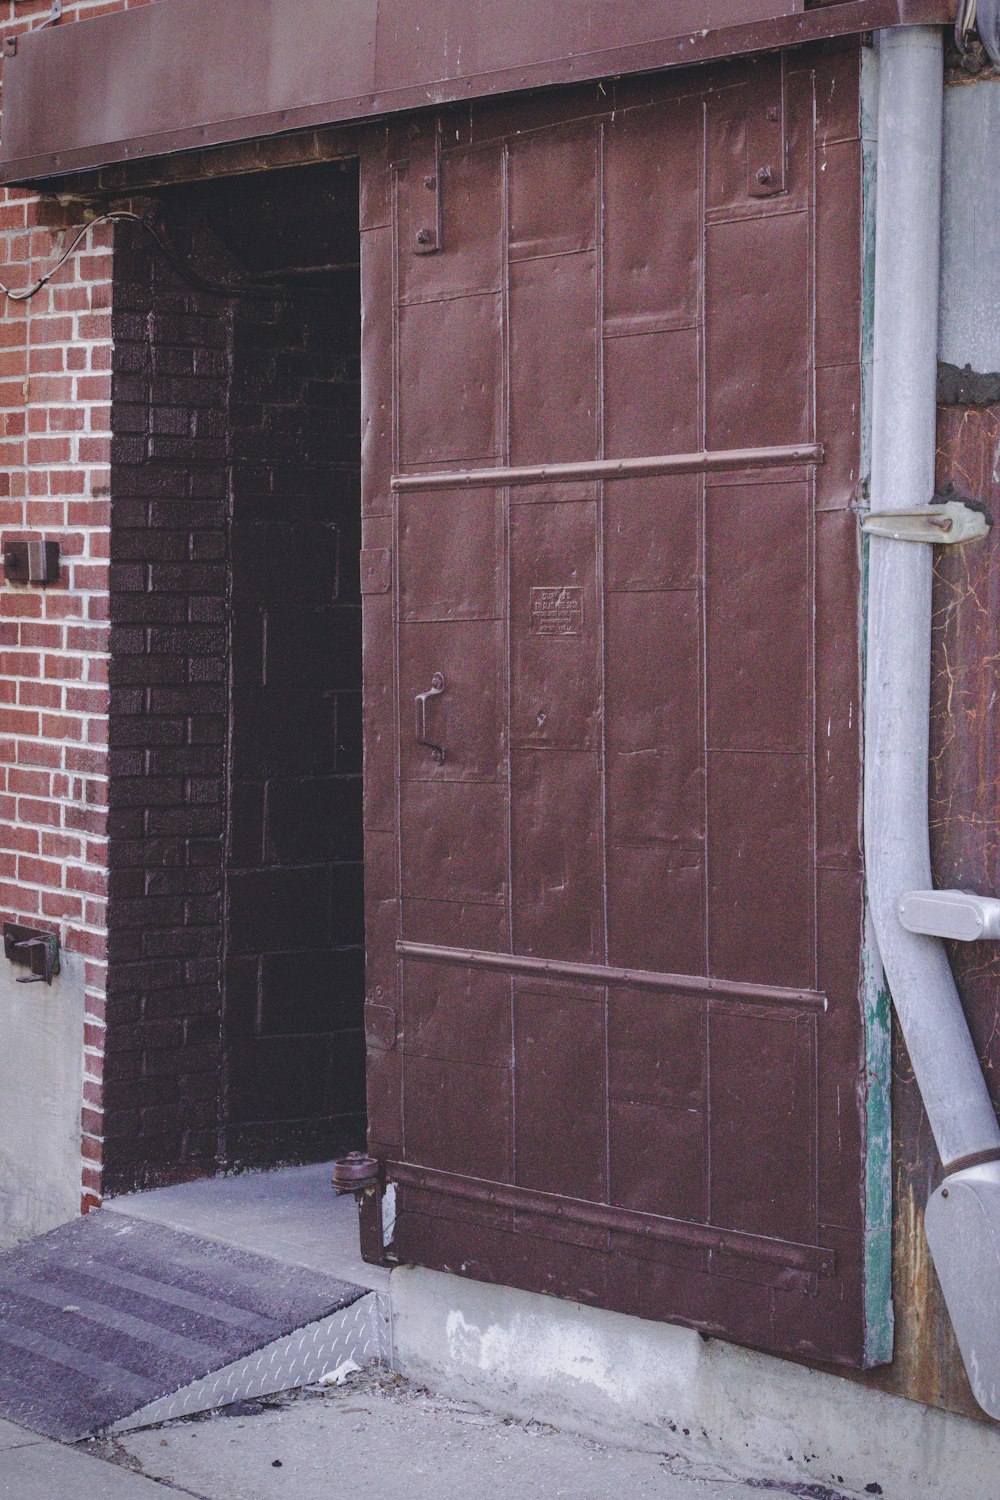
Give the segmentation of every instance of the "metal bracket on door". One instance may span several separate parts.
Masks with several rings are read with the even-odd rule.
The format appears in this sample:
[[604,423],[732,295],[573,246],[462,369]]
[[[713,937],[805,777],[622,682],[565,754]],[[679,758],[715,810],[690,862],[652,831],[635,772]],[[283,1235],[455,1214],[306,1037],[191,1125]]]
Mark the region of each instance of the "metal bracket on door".
[[427,255],[439,252],[442,248],[441,151],[439,122],[435,119],[423,127],[421,133],[412,140],[410,147],[409,170],[410,213],[413,238],[411,247],[414,254]]
[[751,100],[747,116],[747,194],[754,198],[768,198],[784,193],[786,189],[787,139],[786,134],[786,81],[784,53],[760,58],[755,64],[751,79]]
[[445,680],[443,674],[439,672],[433,675],[430,689],[415,696],[415,736],[417,743],[426,746],[432,751],[434,759],[439,765],[445,761],[445,751],[443,747],[427,738],[427,701],[440,696],[445,692]]

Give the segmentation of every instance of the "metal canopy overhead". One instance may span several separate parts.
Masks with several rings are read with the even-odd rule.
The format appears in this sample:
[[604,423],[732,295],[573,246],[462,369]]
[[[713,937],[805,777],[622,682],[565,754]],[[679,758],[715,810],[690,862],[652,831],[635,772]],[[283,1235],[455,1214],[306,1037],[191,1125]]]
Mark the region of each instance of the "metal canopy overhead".
[[896,25],[943,22],[954,16],[954,0],[504,0],[263,0],[164,0],[124,12],[22,34],[6,47],[0,181],[30,183],[115,163],[519,90],[670,67]]

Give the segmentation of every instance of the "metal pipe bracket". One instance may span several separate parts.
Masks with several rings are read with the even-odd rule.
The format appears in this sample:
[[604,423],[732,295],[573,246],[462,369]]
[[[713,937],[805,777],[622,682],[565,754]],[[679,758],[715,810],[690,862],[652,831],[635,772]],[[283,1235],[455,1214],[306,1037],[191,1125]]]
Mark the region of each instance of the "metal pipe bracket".
[[28,967],[31,975],[17,978],[16,983],[21,984],[44,983],[49,986],[60,972],[59,939],[55,933],[6,920],[3,925],[4,954],[9,962]]
[[956,545],[985,537],[990,532],[990,523],[982,513],[959,501],[947,501],[930,504],[911,511],[869,512],[862,521],[862,531],[867,534],[900,541],[948,545]]

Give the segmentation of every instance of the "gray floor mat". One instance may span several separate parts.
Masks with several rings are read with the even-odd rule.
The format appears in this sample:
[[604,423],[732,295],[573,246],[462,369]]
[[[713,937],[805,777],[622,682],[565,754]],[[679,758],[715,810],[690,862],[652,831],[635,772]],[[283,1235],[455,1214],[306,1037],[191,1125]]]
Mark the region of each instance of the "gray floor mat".
[[49,1437],[72,1441],[95,1434],[151,1402],[363,1297],[368,1289],[124,1215],[97,1212],[0,1256],[0,1416]]

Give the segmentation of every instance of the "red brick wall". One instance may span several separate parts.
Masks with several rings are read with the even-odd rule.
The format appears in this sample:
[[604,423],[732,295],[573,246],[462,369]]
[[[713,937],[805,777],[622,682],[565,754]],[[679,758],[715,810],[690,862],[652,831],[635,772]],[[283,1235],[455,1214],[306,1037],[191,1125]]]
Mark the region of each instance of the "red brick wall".
[[[110,306],[111,228],[101,225],[42,293],[28,303],[3,302],[0,312],[0,532],[60,541],[63,560],[60,582],[48,589],[3,587],[0,593],[0,911],[57,931],[65,948],[85,958],[86,1002],[82,1186],[84,1208],[100,1200],[105,973],[108,490],[111,339]],[[48,268],[80,221],[76,211],[11,190],[0,197],[0,276],[12,287],[29,283]],[[0,7],[0,28],[5,36],[24,29],[49,11],[47,0]],[[127,6],[70,1],[63,23]]]
[[[84,1209],[100,1202],[104,1156],[107,995],[109,565],[111,484],[112,226],[101,224],[33,302],[0,302],[0,533],[59,540],[63,559],[60,582],[47,590],[2,587],[0,606],[0,916],[23,918],[58,931],[65,949],[85,959],[87,1017],[81,1177]],[[219,653],[208,637],[219,622],[194,615],[216,608],[218,518],[192,517],[182,579],[172,555],[148,560],[159,597],[128,619],[127,382],[143,357],[139,325],[128,331],[123,320],[117,331],[117,474],[121,544],[116,551],[116,656],[148,678],[128,686],[126,666],[117,679],[112,773],[117,786],[112,828],[120,855],[115,867],[116,982],[112,995],[112,1156],[117,1186],[156,1174],[169,1157],[196,1170],[218,1155],[219,958],[217,857],[205,851],[218,840],[217,753],[209,724],[217,717]],[[0,278],[17,287],[48,270],[84,220],[82,206],[10,190],[0,194]],[[205,650],[190,655],[187,709],[176,707],[178,683],[153,679],[127,640],[166,643],[168,631],[197,629],[205,635]],[[146,438],[157,465],[191,435],[175,427],[181,416],[164,405]],[[9,36],[45,18],[49,0],[0,1],[0,30]],[[162,744],[129,745],[126,720],[138,721],[137,694],[168,736]],[[129,0],[68,0],[60,26],[130,7]],[[268,1108],[253,1108],[247,1087],[240,1107],[245,1147],[270,1132]],[[140,886],[127,860],[157,842],[165,855],[162,870],[145,869]],[[255,982],[280,994],[281,977],[291,972],[275,955]],[[278,1048],[284,1033],[273,1002],[259,998],[258,1011]],[[263,1054],[243,1041],[242,1076],[251,1081],[262,1074]],[[272,152],[230,151],[236,171],[267,164]],[[334,965],[357,966],[357,933],[338,950]],[[171,956],[156,951],[181,924],[189,934]],[[129,1143],[134,1129],[160,1135],[151,1153]],[[180,590],[189,591],[184,622],[153,615],[178,607]],[[149,791],[142,808],[125,805],[140,780]],[[132,495],[148,523],[156,498]],[[341,728],[351,723],[350,694],[339,708]],[[181,717],[186,722],[184,747],[170,740]],[[282,1085],[287,1100],[297,1090],[294,1067]],[[283,1043],[290,1055],[308,1046],[304,1036]],[[304,154],[323,155],[318,139],[310,138]],[[166,1065],[171,1053],[185,1056],[185,1068]],[[289,157],[279,141],[274,165]],[[182,865],[169,863],[181,845]]]

